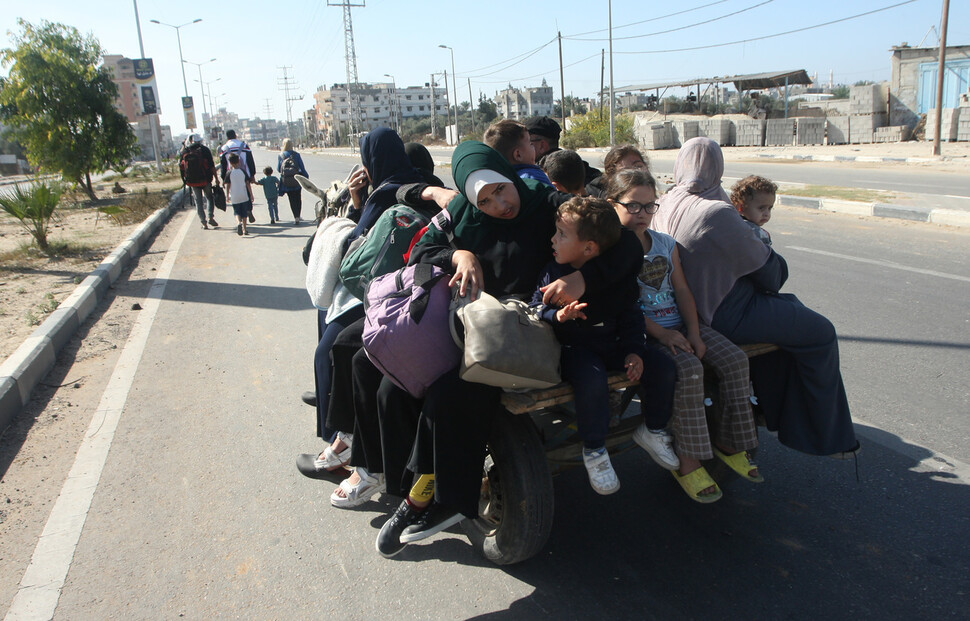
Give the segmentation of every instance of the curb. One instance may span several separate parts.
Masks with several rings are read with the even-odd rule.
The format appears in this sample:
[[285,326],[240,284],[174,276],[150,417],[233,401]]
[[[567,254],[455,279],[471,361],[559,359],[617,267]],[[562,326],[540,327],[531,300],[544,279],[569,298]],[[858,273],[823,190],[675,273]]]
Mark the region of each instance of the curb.
[[939,224],[958,227],[970,227],[970,212],[941,208],[930,208],[882,203],[875,202],[871,203],[819,198],[813,198],[779,194],[777,198],[779,205],[792,206],[846,214],[898,219]]
[[765,159],[782,159],[800,161],[835,162],[897,163],[930,163],[940,161],[941,158],[909,157],[888,157],[866,156],[828,155],[809,155],[787,154],[753,154],[754,158]]
[[29,402],[33,390],[53,368],[58,354],[94,310],[127,265],[138,256],[154,233],[166,222],[183,198],[184,189],[173,193],[167,206],[158,210],[141,224],[137,229],[99,264],[24,342],[21,346],[0,365],[0,429],[5,429]]

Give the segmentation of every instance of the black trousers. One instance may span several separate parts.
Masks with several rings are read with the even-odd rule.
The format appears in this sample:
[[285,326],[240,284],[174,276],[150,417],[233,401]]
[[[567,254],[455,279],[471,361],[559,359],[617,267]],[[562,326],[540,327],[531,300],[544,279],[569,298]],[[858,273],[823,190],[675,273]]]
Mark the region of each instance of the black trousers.
[[302,188],[296,188],[294,189],[287,189],[282,193],[287,196],[292,214],[295,219],[300,218],[302,209]]

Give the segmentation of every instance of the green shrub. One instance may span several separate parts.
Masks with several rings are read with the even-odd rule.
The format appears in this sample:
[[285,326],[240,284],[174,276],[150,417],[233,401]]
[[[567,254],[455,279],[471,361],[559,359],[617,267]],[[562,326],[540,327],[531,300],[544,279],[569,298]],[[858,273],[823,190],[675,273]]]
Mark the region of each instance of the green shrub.
[[[609,118],[607,114],[600,114],[597,110],[584,115],[572,116],[570,129],[565,132],[559,143],[565,148],[574,149],[584,147],[601,147],[610,145],[609,134]],[[633,126],[633,116],[629,114],[615,116],[614,124],[615,144],[634,143]]]
[[25,187],[21,185],[15,186],[13,191],[0,194],[0,209],[17,219],[25,230],[31,235],[40,250],[46,253],[50,249],[47,237],[50,222],[59,203],[63,190],[59,183],[48,183],[41,181],[34,181]]

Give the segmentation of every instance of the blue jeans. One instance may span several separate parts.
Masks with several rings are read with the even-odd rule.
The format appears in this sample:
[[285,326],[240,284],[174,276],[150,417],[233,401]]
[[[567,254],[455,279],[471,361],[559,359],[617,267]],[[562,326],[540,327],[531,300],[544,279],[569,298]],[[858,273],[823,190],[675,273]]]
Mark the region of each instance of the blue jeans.
[[272,220],[279,220],[277,205],[278,203],[278,198],[267,198],[268,208],[271,221]]
[[[623,370],[625,356],[616,344],[607,345],[591,343],[587,346],[563,345],[561,356],[561,372],[563,380],[569,382],[573,387],[578,430],[586,448],[595,449],[603,447],[608,433],[610,416],[607,378],[610,372]],[[672,360],[661,352],[644,347],[635,353],[644,361],[640,384],[630,387],[636,389],[640,399],[641,414],[648,429],[663,429],[671,417],[674,388],[676,380],[676,367]]]
[[191,187],[194,197],[194,201],[197,208],[197,212],[202,223],[207,223],[205,204],[203,201],[203,192],[207,201],[208,219],[213,219],[214,211],[214,204],[211,184],[199,187]]

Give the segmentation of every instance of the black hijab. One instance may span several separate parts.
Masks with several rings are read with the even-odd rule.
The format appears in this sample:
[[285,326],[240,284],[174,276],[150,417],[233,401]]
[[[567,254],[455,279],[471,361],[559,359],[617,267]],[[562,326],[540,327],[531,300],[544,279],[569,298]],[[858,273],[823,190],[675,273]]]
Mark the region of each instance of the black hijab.
[[383,211],[396,203],[396,192],[402,184],[423,182],[423,175],[413,167],[405,151],[403,142],[396,132],[388,128],[379,128],[367,133],[360,141],[361,159],[370,176],[371,184],[374,189],[368,197],[363,207],[359,221],[351,235],[351,239],[356,238],[371,228]]

